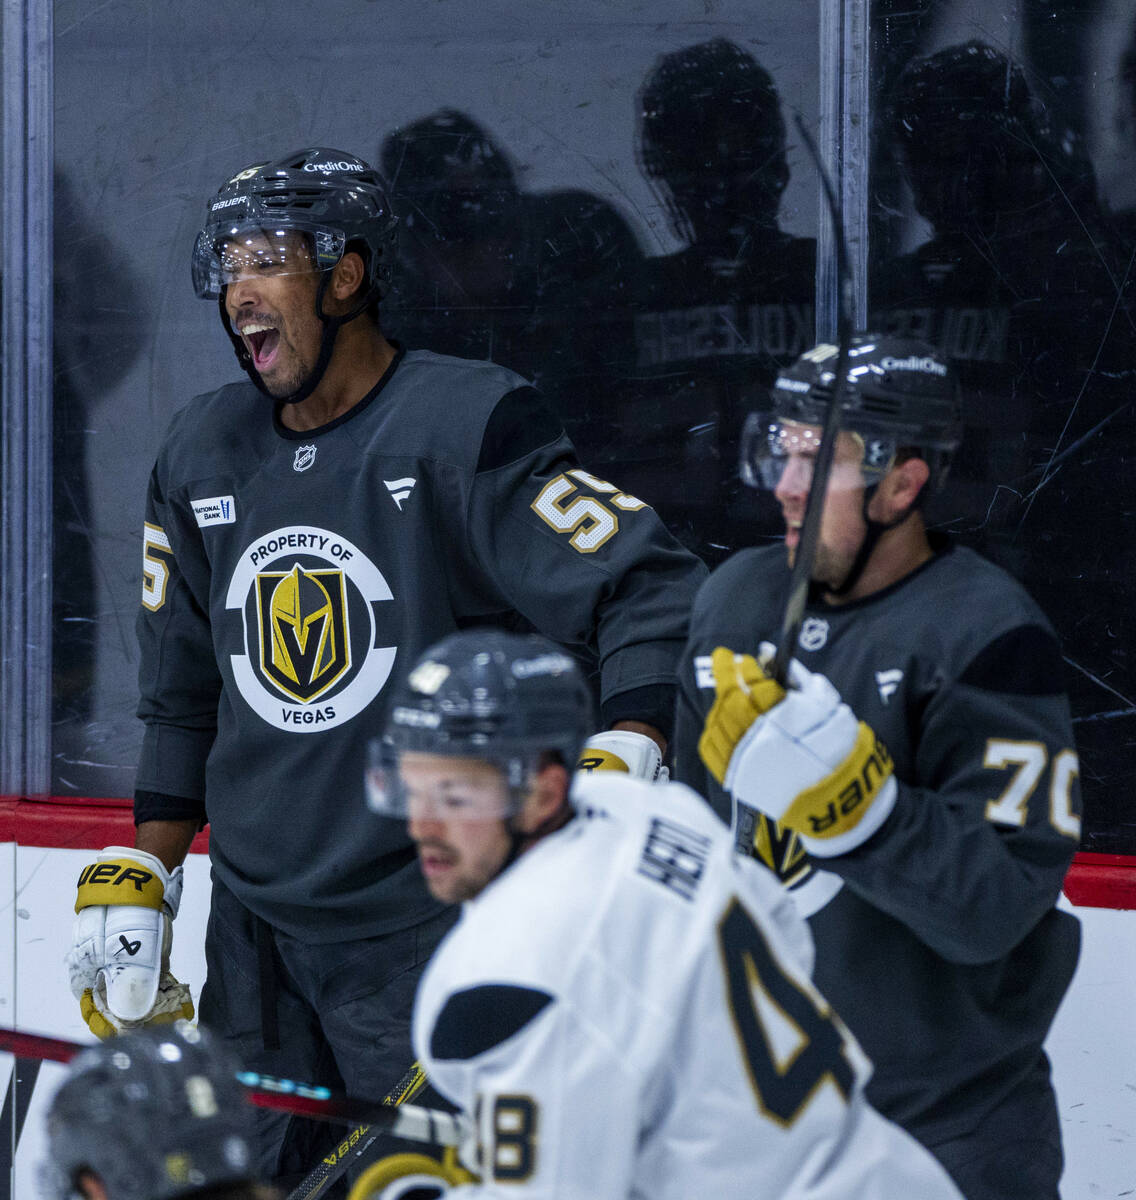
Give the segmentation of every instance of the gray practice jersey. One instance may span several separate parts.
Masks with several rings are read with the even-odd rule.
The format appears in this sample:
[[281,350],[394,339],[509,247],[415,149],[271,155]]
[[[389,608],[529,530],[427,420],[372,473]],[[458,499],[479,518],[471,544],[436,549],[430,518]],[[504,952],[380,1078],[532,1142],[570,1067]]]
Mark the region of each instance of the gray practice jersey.
[[[858,848],[814,866],[796,841],[759,820],[754,841],[808,914],[816,945],[816,980],[876,1064],[868,1099],[931,1144],[969,1132],[1018,1086],[1047,1086],[1041,1045],[1074,970],[1080,941],[1077,919],[1054,908],[1080,832],[1077,768],[1069,709],[1061,687],[1062,661],[1052,630],[1035,604],[1008,574],[967,549],[946,548],[903,581],[870,597],[837,607],[810,603],[795,654],[805,666],[828,677],[857,716],[873,728],[892,753],[899,790],[895,808],[879,831]],[[732,820],[731,799],[704,769],[696,748],[714,694],[709,655],[719,645],[750,654],[778,636],[789,580],[785,549],[779,545],[740,553],[717,570],[699,592],[681,672],[676,748],[676,776],[702,792],[725,821]]]
[[366,742],[380,730],[389,687],[426,646],[458,628],[476,624],[532,625],[559,641],[587,648],[599,660],[604,722],[631,717],[666,725],[689,609],[705,571],[668,533],[646,504],[582,470],[559,424],[524,380],[502,367],[419,352],[400,353],[373,392],[341,418],[312,432],[294,433],[274,419],[270,402],[247,382],[198,398],[176,416],[151,476],[145,531],[139,713],[147,725],[137,781],[136,819],[208,817],[214,870],[245,905],[276,926],[313,942],[369,936],[412,924],[433,910],[403,825],[367,814],[362,787]]

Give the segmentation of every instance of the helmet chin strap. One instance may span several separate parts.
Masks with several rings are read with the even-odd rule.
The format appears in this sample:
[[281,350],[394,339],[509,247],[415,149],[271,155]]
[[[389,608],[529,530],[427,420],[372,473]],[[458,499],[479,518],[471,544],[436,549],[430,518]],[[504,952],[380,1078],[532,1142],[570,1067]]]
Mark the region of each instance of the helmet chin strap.
[[566,795],[560,805],[533,830],[526,833],[516,829],[514,816],[506,824],[506,831],[510,839],[510,848],[497,874],[499,877],[526,850],[543,838],[565,826],[576,814]]
[[219,298],[219,307],[223,325],[232,343],[239,363],[258,390],[280,405],[297,404],[308,398],[321,381],[330,362],[338,332],[341,326],[362,315],[378,296],[378,284],[373,284],[358,305],[343,317],[332,317],[323,312],[323,302],[331,276],[331,270],[322,271],[315,300],[316,314],[323,326],[320,349],[316,364],[297,390],[283,397],[274,396],[265,385],[242,338],[233,329],[226,307],[224,289]]
[[871,518],[868,513],[869,506],[878,488],[878,483],[866,488],[863,497],[861,514],[867,528],[859,548],[848,572],[839,586],[824,584],[824,590],[837,597],[844,597],[858,582],[883,533],[905,522],[918,505],[918,500],[911,504],[889,522],[880,522]]

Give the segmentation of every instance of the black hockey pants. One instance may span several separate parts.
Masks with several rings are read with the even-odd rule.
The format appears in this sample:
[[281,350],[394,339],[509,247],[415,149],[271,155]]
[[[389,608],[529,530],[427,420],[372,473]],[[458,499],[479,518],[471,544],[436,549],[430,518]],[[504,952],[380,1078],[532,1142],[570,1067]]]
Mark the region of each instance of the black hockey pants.
[[[417,926],[375,938],[317,945],[296,940],[258,919],[215,879],[206,938],[207,977],[200,997],[200,1022],[230,1043],[247,1069],[291,1080],[316,1083],[363,1098],[380,1099],[403,1078],[413,1062],[409,1026],[417,981],[433,950],[459,913],[451,908]],[[258,1110],[261,1179],[276,1182],[286,1194],[344,1135],[346,1127],[320,1124],[281,1113]],[[439,1104],[437,1095],[415,1096],[415,1103]]]

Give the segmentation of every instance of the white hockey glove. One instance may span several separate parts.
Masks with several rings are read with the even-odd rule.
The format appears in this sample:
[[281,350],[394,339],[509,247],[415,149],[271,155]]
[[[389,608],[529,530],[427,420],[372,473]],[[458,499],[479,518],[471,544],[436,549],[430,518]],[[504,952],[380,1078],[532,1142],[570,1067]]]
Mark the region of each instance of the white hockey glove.
[[139,850],[114,846],[104,849],[79,877],[72,948],[66,956],[71,989],[92,1032],[102,1039],[139,1026],[193,1018],[194,1010],[189,988],[177,981],[169,971],[169,955],[172,933],[171,920],[178,913],[184,870],[179,866],[171,874],[157,857]]
[[[718,647],[710,659],[717,693],[699,742],[700,757],[714,776],[734,797],[798,833],[806,850],[814,856],[829,857],[849,852],[876,832],[894,807],[897,791],[891,756],[868,725],[857,719],[828,679],[791,660],[788,693],[769,677],[753,657]],[[772,657],[773,647],[763,642],[762,655]]]
[[668,782],[670,770],[662,764],[662,754],[653,739],[643,734],[627,730],[612,730],[592,735],[585,743],[576,764],[576,770],[588,773],[596,771],[620,771],[651,782]]

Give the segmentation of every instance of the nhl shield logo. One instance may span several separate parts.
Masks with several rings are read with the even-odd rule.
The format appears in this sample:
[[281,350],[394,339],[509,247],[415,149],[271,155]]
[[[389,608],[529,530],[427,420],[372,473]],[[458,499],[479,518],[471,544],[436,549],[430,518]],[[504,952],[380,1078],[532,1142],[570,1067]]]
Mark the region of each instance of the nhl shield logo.
[[329,569],[306,570],[297,563],[287,572],[260,572],[256,578],[256,595],[260,629],[260,652],[262,673],[287,698],[307,704],[329,690],[351,665],[346,596],[342,570]]
[[803,622],[798,640],[801,648],[807,651],[819,650],[826,644],[829,632],[829,625],[826,619],[815,617],[808,617]]
[[293,465],[294,471],[299,472],[307,471],[313,464],[315,459],[317,447],[313,444],[299,446],[295,453]]

